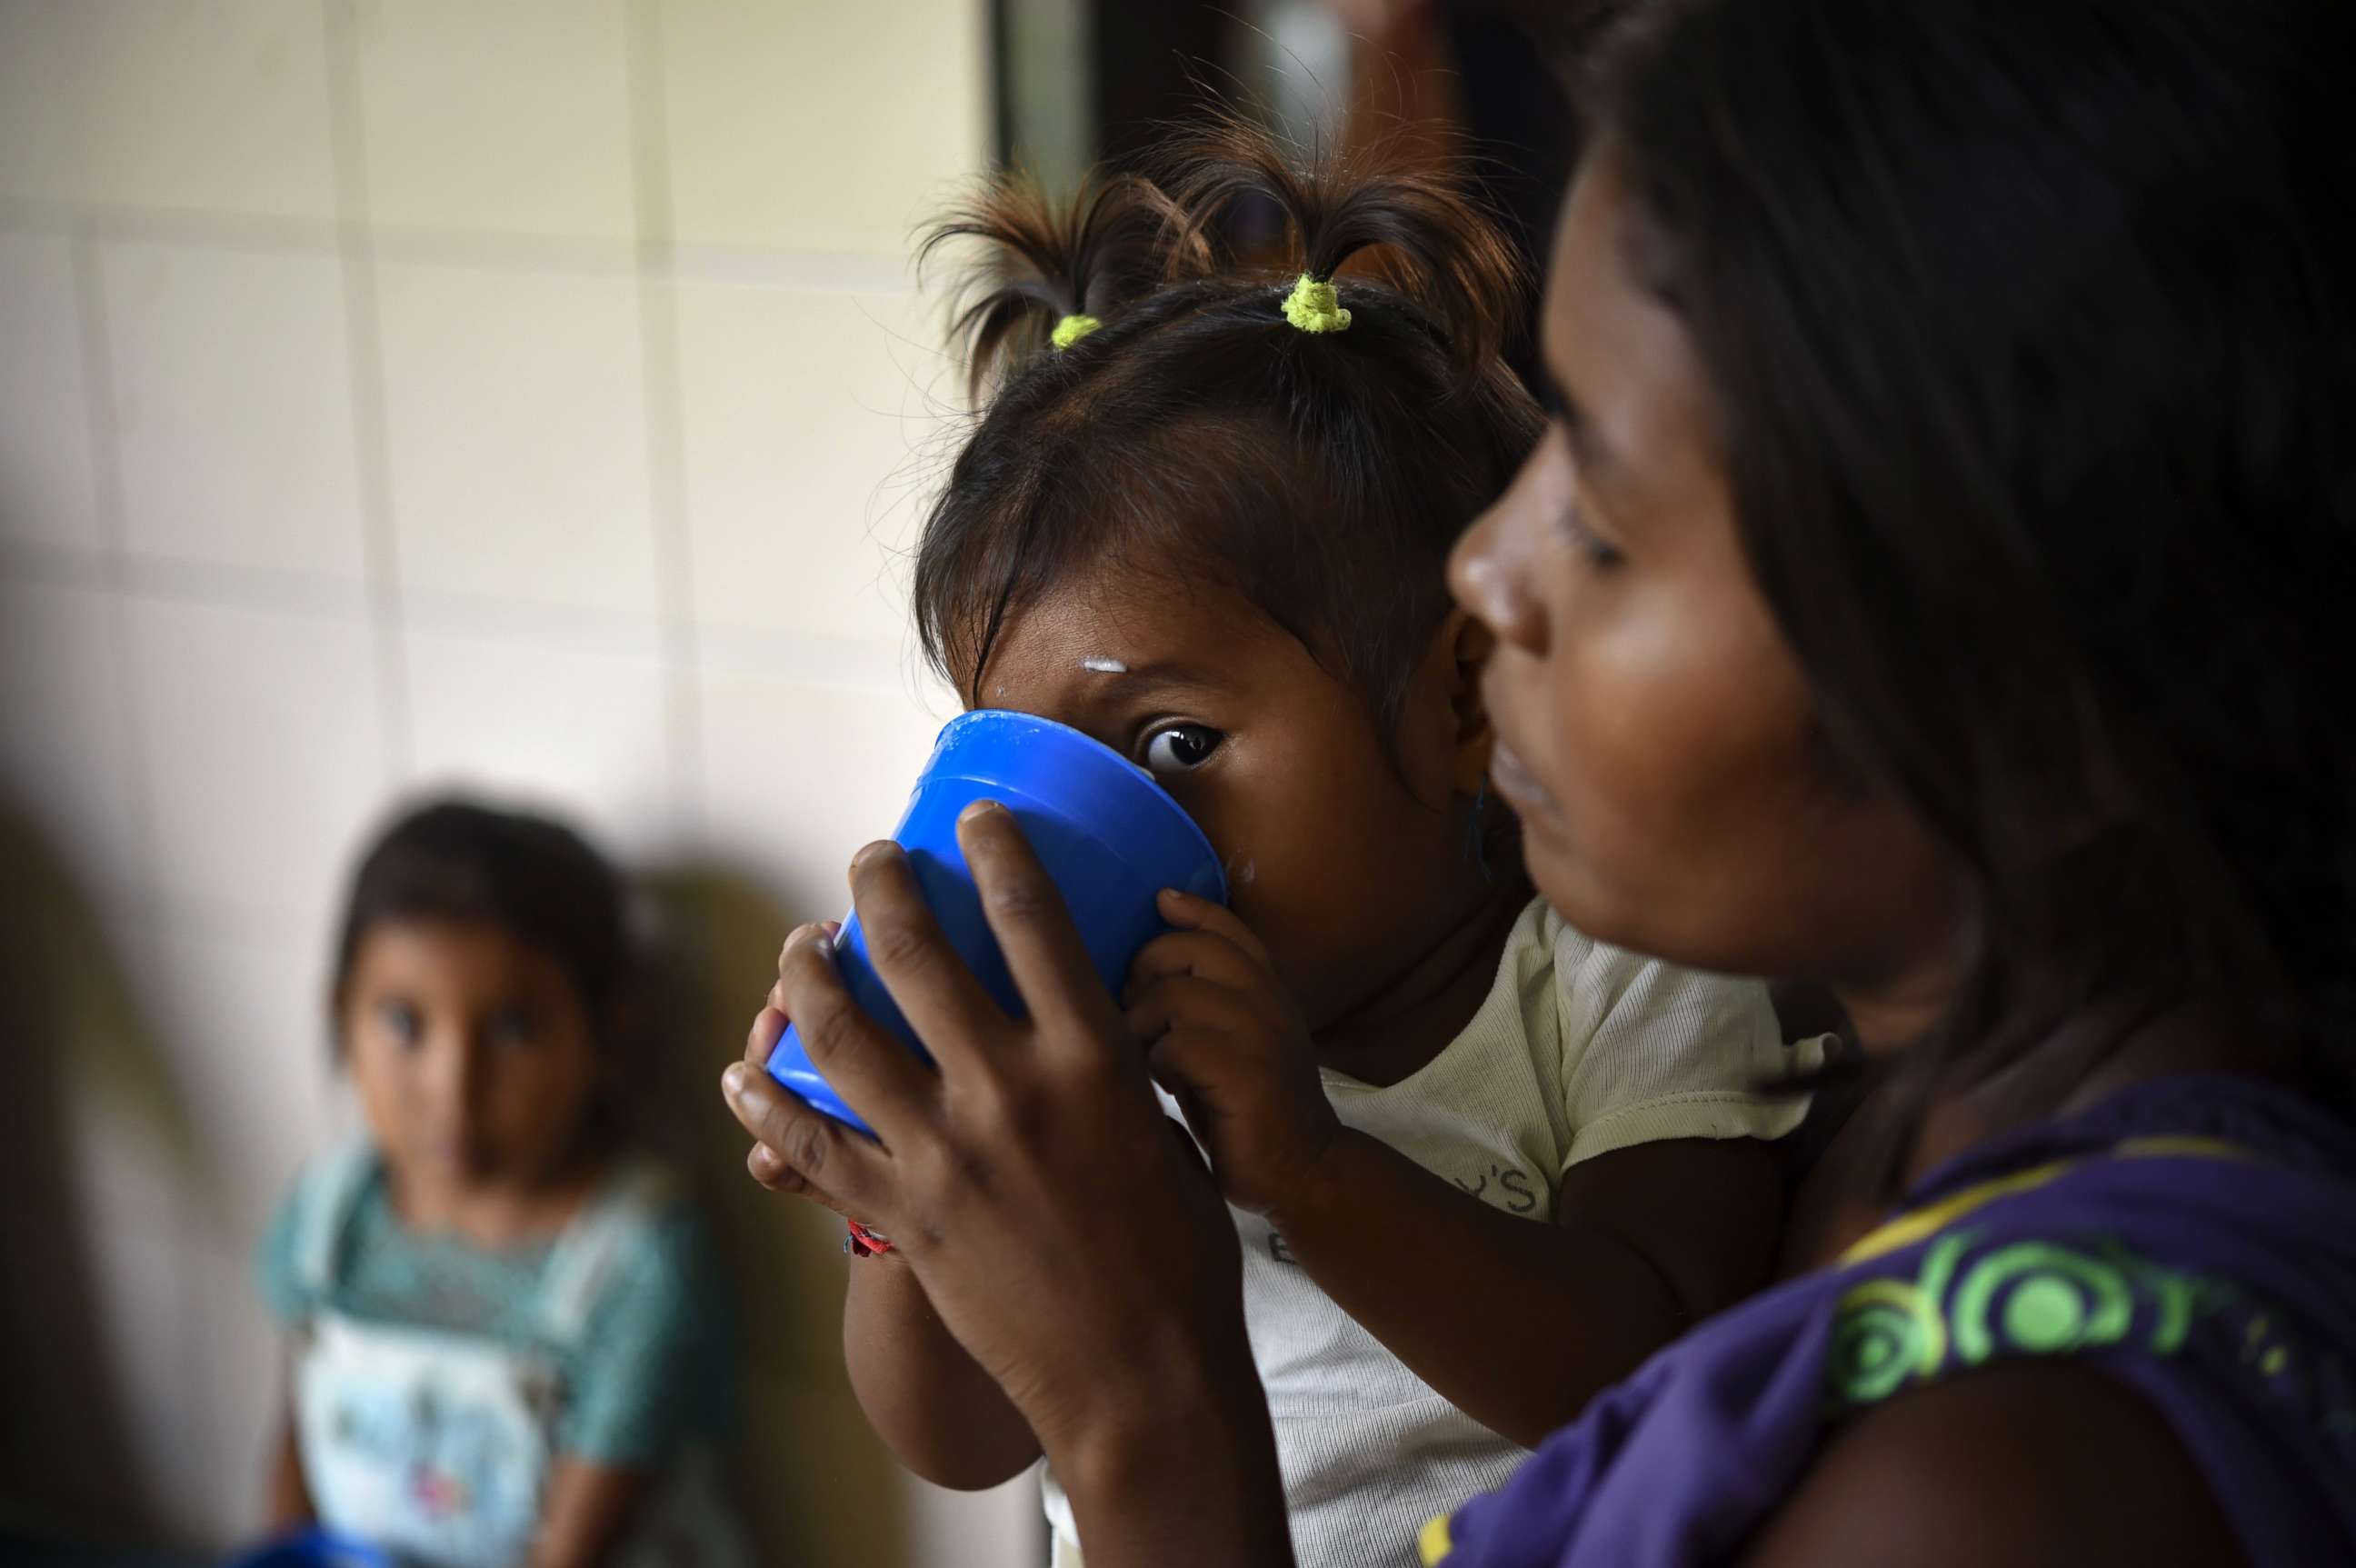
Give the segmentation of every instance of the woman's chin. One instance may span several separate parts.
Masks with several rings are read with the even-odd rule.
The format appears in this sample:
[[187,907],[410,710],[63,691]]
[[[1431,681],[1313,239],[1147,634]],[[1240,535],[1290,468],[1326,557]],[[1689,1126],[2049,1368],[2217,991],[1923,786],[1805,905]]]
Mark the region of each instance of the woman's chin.
[[1524,864],[1541,897],[1568,926],[1596,941],[1692,968],[1724,971],[1726,953],[1712,946],[1706,951],[1693,945],[1693,933],[1664,929],[1655,917],[1665,900],[1621,894],[1625,884],[1602,878],[1592,860],[1580,854],[1558,835],[1537,831],[1525,822]]
[[1609,897],[1592,874],[1592,867],[1554,830],[1524,818],[1522,844],[1525,867],[1542,899],[1568,924],[1583,934],[1617,945],[1628,945],[1614,929],[1625,922],[1620,901]]

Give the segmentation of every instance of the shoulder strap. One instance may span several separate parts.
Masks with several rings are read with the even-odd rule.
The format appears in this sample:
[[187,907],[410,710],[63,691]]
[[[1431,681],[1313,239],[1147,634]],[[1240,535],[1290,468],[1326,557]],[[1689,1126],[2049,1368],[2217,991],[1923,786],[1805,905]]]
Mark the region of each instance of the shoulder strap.
[[555,1242],[543,1274],[539,1317],[540,1330],[555,1344],[568,1348],[579,1342],[591,1313],[622,1260],[627,1240],[677,1197],[677,1187],[668,1172],[651,1159],[635,1157],[623,1162],[601,1186]]
[[378,1167],[379,1157],[374,1147],[364,1139],[354,1139],[317,1158],[303,1178],[293,1254],[296,1282],[308,1292],[323,1294],[333,1288],[341,1241],[359,1199]]

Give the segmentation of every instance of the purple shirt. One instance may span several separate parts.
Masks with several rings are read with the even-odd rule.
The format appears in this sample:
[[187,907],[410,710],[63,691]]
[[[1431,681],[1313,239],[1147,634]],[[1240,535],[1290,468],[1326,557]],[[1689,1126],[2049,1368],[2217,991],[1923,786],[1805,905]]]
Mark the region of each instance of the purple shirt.
[[1471,1502],[1425,1533],[1425,1561],[1452,1568],[1655,1568],[1715,1561],[1734,1551],[1795,1487],[1828,1428],[1857,1410],[1997,1360],[2064,1355],[2125,1380],[2164,1416],[2202,1471],[2256,1568],[2356,1561],[2356,1132],[2284,1090],[2241,1078],[2185,1077],[2135,1087],[2080,1116],[1992,1142],[1934,1171],[1909,1194],[1901,1214],[1837,1264],[1757,1295],[1674,1343],[1545,1444],[1505,1488]]

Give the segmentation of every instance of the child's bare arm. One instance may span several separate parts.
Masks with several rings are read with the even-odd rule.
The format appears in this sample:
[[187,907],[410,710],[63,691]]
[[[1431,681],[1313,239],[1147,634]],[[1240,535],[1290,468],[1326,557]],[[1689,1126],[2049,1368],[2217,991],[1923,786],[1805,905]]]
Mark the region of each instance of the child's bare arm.
[[542,1519],[534,1541],[530,1568],[595,1568],[626,1538],[657,1478],[653,1471],[598,1465],[569,1454],[559,1455],[551,1475]]
[[[850,1270],[843,1329],[846,1366],[856,1395],[871,1424],[906,1467],[934,1484],[965,1491],[986,1488],[1010,1479],[1041,1456],[1038,1441],[993,1379],[981,1369],[941,1322],[915,1276],[897,1258],[888,1253],[854,1262]],[[830,1208],[838,1207],[790,1171],[772,1152],[756,1144],[747,1159],[750,1175],[772,1190],[795,1192]],[[744,1061],[762,1069],[787,1025],[775,992],[750,1028]]]
[[981,1489],[1010,1479],[1039,1458],[1040,1447],[1030,1428],[1000,1389],[942,1325],[912,1271],[888,1254],[855,1262],[851,1271],[844,1326],[845,1357],[854,1391],[871,1423],[906,1467],[934,1484],[958,1489]]
[[[1131,972],[1129,1023],[1150,1048],[1154,1075],[1183,1101],[1231,1204],[1269,1219],[1292,1261],[1425,1381],[1488,1427],[1532,1444],[1689,1326],[1765,1283],[1772,1270],[1783,1201],[1772,1145],[1747,1139],[1672,1141],[1636,1145],[1581,1161],[1562,1176],[1552,1224],[1522,1218],[1480,1200],[1371,1137],[1343,1126],[1323,1095],[1307,1034],[1257,939],[1229,910],[1180,895],[1164,895],[1163,912],[1182,931],[1150,947]],[[1536,1208],[1536,1186],[1512,1187]],[[1539,1170],[1523,1179],[1543,1185],[1554,1173]]]
[[1304,1186],[1269,1216],[1293,1257],[1339,1305],[1450,1402],[1511,1440],[1532,1446],[1693,1324],[1754,1290],[1770,1276],[1781,1206],[1779,1176],[1770,1145],[1751,1139],[1663,1141],[1608,1153],[1573,1166],[1564,1178],[1555,1223],[1522,1219],[1481,1202],[1371,1137],[1344,1128]]
[[271,1455],[265,1506],[268,1527],[274,1536],[313,1522],[316,1514],[304,1477],[291,1395],[281,1415],[277,1437]]

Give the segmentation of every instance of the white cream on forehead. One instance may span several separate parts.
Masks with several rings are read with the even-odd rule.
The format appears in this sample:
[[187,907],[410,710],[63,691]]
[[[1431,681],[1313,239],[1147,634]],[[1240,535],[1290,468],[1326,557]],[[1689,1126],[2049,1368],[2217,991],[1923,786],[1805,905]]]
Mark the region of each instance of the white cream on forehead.
[[1082,660],[1080,667],[1086,671],[1108,674],[1124,674],[1129,672],[1129,667],[1121,660],[1101,656],[1094,656]]

